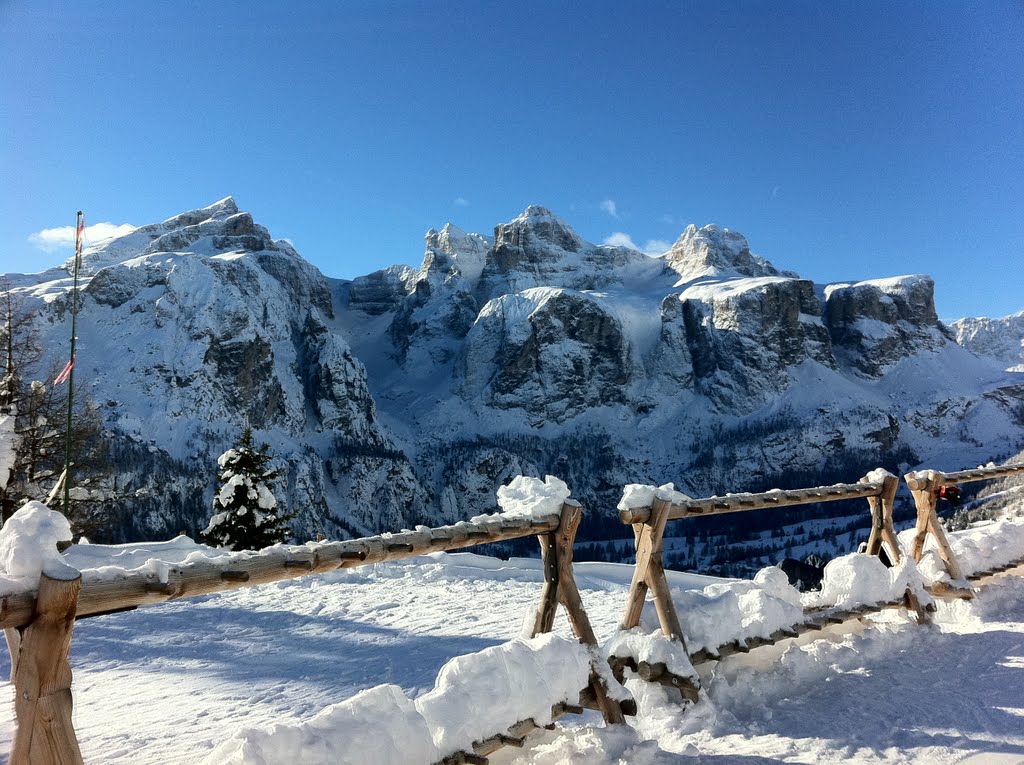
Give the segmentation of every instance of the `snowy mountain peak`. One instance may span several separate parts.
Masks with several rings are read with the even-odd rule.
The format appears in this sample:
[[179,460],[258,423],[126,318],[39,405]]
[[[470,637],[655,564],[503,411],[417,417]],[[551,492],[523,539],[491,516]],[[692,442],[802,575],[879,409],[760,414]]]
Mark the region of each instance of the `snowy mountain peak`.
[[[228,252],[276,251],[295,256],[294,250],[286,242],[275,242],[266,228],[255,223],[250,212],[240,212],[234,199],[228,196],[208,206],[180,213],[159,223],[143,226],[121,236],[99,242],[85,250],[82,267],[85,275],[92,275],[107,267],[140,257],[167,252],[188,252],[201,256],[210,256]],[[73,267],[73,260],[69,260],[62,269],[68,271]]]
[[[209,503],[194,496],[208,489],[201,476],[211,460],[247,423],[274,446],[287,488],[287,504],[300,510],[294,524],[307,538],[319,530],[334,534],[358,527],[369,529],[408,525],[423,494],[405,458],[379,425],[365,370],[341,335],[333,331],[334,312],[330,284],[316,268],[302,259],[288,242],[276,241],[229,197],[96,245],[86,254],[77,321],[78,349],[76,372],[103,401],[104,425],[113,444],[139,454],[145,466],[129,479],[147,492],[167,465],[174,465],[183,491],[193,492],[180,524],[202,528]],[[38,305],[45,348],[59,348],[67,336],[69,275],[57,270],[20,279],[19,288],[42,302]],[[166,521],[162,486],[153,502],[131,522],[156,528]],[[398,485],[413,504],[398,499],[379,502]]]
[[141,254],[147,254],[188,250],[199,255],[212,255],[227,252],[244,252],[277,251],[295,254],[293,249],[285,243],[276,243],[266,228],[255,223],[251,214],[239,210],[233,198],[229,196],[209,206],[179,214],[154,227],[147,227],[156,236]]
[[746,238],[738,232],[711,224],[699,228],[691,223],[679,237],[664,257],[669,266],[685,280],[708,276],[726,276],[735,275],[751,277],[760,277],[784,275],[767,260],[751,253]]
[[161,225],[169,229],[181,228],[209,220],[225,218],[240,213],[237,204],[232,196],[228,196],[208,206],[177,214],[165,220]]
[[513,220],[495,227],[495,249],[503,245],[527,249],[538,246],[552,245],[564,251],[577,252],[584,248],[585,242],[566,222],[544,207],[532,204],[519,216]]
[[190,225],[176,226],[166,233],[159,236],[146,247],[142,254],[178,251],[190,249],[199,254],[210,254],[231,251],[256,251],[276,249],[268,231],[261,226],[257,226],[249,212],[236,212],[230,215],[226,209],[215,217],[208,218]]
[[422,277],[426,277],[428,272],[439,267],[444,268],[447,274],[452,274],[456,269],[462,277],[471,282],[475,282],[479,278],[484,266],[486,253],[490,246],[488,239],[480,234],[468,233],[448,222],[440,232],[430,228],[425,236],[426,251],[420,273]]
[[958,343],[978,355],[996,360],[1009,371],[1024,371],[1024,311],[999,318],[962,318],[949,325],[955,333]]

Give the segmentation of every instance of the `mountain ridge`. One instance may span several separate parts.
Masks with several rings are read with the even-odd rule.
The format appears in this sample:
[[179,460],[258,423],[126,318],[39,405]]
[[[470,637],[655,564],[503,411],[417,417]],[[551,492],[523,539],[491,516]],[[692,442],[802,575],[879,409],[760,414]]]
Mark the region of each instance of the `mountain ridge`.
[[[613,494],[626,483],[674,482],[696,495],[752,488],[786,475],[805,476],[863,464],[899,467],[945,456],[966,463],[1012,449],[1024,438],[1024,415],[1018,414],[1020,376],[962,349],[934,312],[934,282],[923,274],[821,286],[753,254],[742,234],[715,226],[687,227],[668,252],[657,258],[625,247],[589,244],[563,220],[539,205],[496,227],[492,236],[467,233],[451,224],[426,232],[421,267],[394,266],[351,280],[329,279],[227,198],[90,247],[83,258],[80,378],[102,405],[108,432],[150,455],[182,490],[175,513],[160,510],[158,484],[128,469],[122,482],[153,497],[125,533],[204,526],[213,479],[203,483],[201,470],[247,421],[272,445],[286,468],[286,504],[300,508],[295,531],[305,537],[395,529],[425,520],[453,521],[491,509],[496,486],[516,473],[558,473],[588,505],[614,508]],[[12,287],[33,301],[47,348],[64,347],[70,282],[65,266],[34,275],[11,275]]]

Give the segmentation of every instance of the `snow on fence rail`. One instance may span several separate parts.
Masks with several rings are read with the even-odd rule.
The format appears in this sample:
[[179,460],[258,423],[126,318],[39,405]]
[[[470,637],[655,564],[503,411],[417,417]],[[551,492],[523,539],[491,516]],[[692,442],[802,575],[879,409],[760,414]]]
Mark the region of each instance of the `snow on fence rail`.
[[[686,517],[712,515],[784,506],[807,504],[844,499],[878,497],[883,491],[883,480],[862,483],[843,484],[796,490],[773,490],[768,492],[735,494],[697,499],[690,498],[677,492],[661,492],[671,500],[667,520],[681,519]],[[635,491],[632,498],[628,492],[620,507],[620,519],[627,524],[647,523],[651,515],[653,502],[659,490],[650,491],[654,487],[637,487],[648,491]],[[649,493],[652,500],[642,506],[633,506],[630,501],[644,501]]]
[[[968,579],[977,580],[1012,569],[1024,563],[1024,525],[1000,520],[989,527],[953,533],[948,539],[934,511],[943,486],[1024,473],[1024,465],[1004,465],[947,473],[928,470],[904,476],[919,509],[916,529],[904,533],[902,547],[893,526],[893,506],[900,479],[883,470],[873,471],[857,483],[693,499],[675,491],[670,483],[662,487],[628,485],[619,506],[621,520],[635,527],[637,562],[619,638],[609,643],[610,660],[618,678],[627,666],[645,679],[680,688],[687,699],[698,696],[697,674],[683,665],[680,670],[637,654],[636,645],[649,652],[644,640],[630,644],[649,590],[652,594],[663,638],[677,643],[693,665],[741,653],[885,608],[904,607],[914,610],[920,623],[927,621],[932,594],[971,597]],[[865,555],[849,555],[832,561],[826,569],[823,592],[803,599],[800,622],[788,623],[786,596],[768,581],[749,583],[761,585],[760,598],[776,601],[766,608],[776,614],[774,621],[761,614],[744,614],[742,627],[734,624],[722,629],[726,613],[713,617],[718,626],[708,626],[705,612],[719,594],[713,593],[702,603],[696,592],[682,595],[692,618],[685,633],[664,576],[662,542],[667,520],[853,498],[867,498],[873,518]],[[925,537],[932,535],[937,557],[925,549]],[[891,569],[880,562],[884,547]],[[697,643],[687,647],[687,635]]]
[[[214,557],[197,556],[196,560],[168,566],[144,567],[132,570],[108,567],[86,571],[82,576],[82,591],[78,599],[76,617],[94,616],[189,597],[421,555],[431,552],[465,548],[485,543],[546,534],[556,531],[561,521],[559,511],[551,515],[538,517],[483,516],[469,522],[337,542],[311,543],[299,546],[279,545],[259,551],[231,553]],[[27,588],[0,593],[0,627],[6,629],[26,626],[32,620],[37,599],[35,590]]]

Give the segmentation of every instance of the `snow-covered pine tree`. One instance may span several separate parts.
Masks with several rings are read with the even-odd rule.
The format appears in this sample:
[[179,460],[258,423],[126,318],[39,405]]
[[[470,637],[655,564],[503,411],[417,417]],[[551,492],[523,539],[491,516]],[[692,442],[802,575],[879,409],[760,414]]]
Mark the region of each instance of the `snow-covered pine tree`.
[[236,550],[258,550],[284,540],[289,532],[286,522],[291,516],[279,511],[276,499],[268,486],[280,473],[270,466],[269,444],[254,445],[251,427],[246,427],[239,441],[218,458],[220,486],[213,500],[214,514],[201,536],[207,543]]

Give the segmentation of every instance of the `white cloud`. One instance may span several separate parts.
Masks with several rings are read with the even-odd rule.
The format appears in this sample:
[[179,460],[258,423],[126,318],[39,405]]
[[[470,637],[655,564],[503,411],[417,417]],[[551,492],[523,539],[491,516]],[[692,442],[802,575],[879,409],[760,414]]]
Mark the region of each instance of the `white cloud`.
[[641,251],[651,255],[660,255],[671,249],[672,244],[665,240],[653,239],[646,241]]
[[671,244],[664,240],[651,239],[646,241],[643,246],[638,246],[631,237],[631,236],[624,232],[614,232],[603,240],[603,244],[611,246],[618,246],[625,247],[643,252],[649,255],[660,255],[671,249]]
[[470,202],[463,197],[459,196],[453,200],[453,205],[457,207],[464,207],[469,206]]
[[630,236],[623,232],[614,232],[604,239],[603,244],[613,246],[627,247],[634,250],[639,249]]
[[599,204],[600,208],[611,216],[615,218],[619,217],[615,201],[610,199],[605,199]]
[[[75,226],[64,226],[63,227],[47,228],[29,235],[28,240],[34,246],[46,252],[54,252],[64,249],[70,249],[74,247],[75,237]],[[102,241],[130,233],[138,227],[128,224],[115,224],[107,222],[102,222],[87,226],[84,230],[84,241],[86,245],[98,243]]]

